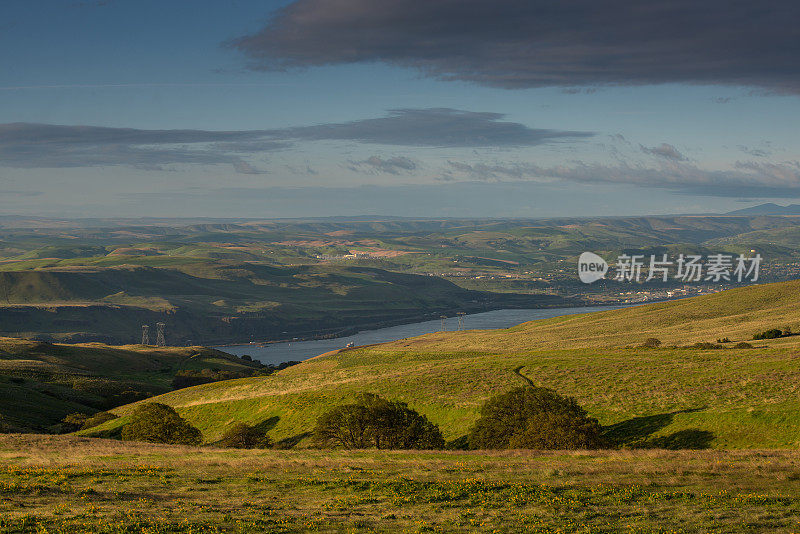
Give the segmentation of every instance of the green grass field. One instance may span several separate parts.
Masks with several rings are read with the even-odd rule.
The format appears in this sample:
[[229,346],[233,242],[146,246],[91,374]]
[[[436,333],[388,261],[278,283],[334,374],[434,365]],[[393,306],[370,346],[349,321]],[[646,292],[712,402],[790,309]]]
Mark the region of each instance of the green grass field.
[[0,532],[88,532],[97,533],[238,532],[405,532],[528,532],[547,533],[797,532],[800,528],[800,455],[795,451],[607,451],[585,452],[542,451],[464,452],[364,451],[243,451],[144,444],[59,436],[0,435]]
[[[112,410],[122,417],[74,436],[0,435],[0,532],[530,532],[800,532],[800,335],[753,342],[753,334],[772,328],[799,330],[800,281],[748,287],[692,299],[533,322],[502,330],[440,333],[326,354],[268,376],[223,381],[169,392],[152,399],[172,405],[203,432],[205,443],[213,443],[232,422],[245,421],[266,430],[277,446],[273,450],[251,451],[155,445],[87,437],[112,436],[126,423],[132,404]],[[485,398],[531,382],[577,398],[618,448],[602,451],[345,451],[309,449],[309,433],[321,412],[366,390],[404,401],[436,423],[453,443],[466,434]],[[125,374],[141,372],[141,360],[155,357],[135,347],[58,346],[49,357],[32,358],[36,347],[7,343],[3,356],[17,367],[51,365],[87,366]],[[663,341],[660,348],[640,347],[649,336]],[[694,343],[711,343],[723,348],[696,348]],[[749,340],[753,348],[732,347]]]
[[[530,382],[576,398],[620,445],[680,448],[797,448],[800,443],[800,368],[797,364],[800,336],[754,342],[754,348],[733,349],[734,342],[751,340],[753,334],[770,328],[791,326],[797,332],[800,281],[743,288],[704,297],[598,313],[536,321],[505,330],[439,333],[377,346],[358,348],[320,356],[271,376],[226,381],[172,392],[155,399],[171,405],[203,432],[207,441],[213,441],[234,421],[267,425],[274,440],[303,448],[318,416],[329,406],[348,401],[357,393],[367,391],[404,401],[439,425],[448,441],[464,437],[487,397]],[[732,341],[720,349],[690,348],[695,342],[713,342],[725,336]],[[649,336],[663,340],[663,348],[651,349],[638,347]],[[98,428],[107,432],[125,423],[124,417]],[[130,408],[122,407],[115,411],[124,416]]]

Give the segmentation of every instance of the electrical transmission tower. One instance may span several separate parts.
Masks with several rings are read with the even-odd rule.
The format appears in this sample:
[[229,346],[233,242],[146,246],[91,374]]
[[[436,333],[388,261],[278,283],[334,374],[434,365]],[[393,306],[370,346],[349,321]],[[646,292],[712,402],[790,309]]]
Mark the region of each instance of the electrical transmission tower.
[[441,322],[441,331],[446,332],[446,326],[445,322],[447,318],[447,316],[446,315],[442,315],[440,316]]
[[166,346],[164,332],[166,324],[162,322],[158,322],[156,325],[157,329],[156,342],[156,346],[162,346],[160,347]]
[[150,344],[149,325],[142,325],[142,337],[141,344],[144,345],[148,345]]
[[467,314],[464,312],[457,312],[458,320],[458,330],[463,330],[463,326],[464,316]]

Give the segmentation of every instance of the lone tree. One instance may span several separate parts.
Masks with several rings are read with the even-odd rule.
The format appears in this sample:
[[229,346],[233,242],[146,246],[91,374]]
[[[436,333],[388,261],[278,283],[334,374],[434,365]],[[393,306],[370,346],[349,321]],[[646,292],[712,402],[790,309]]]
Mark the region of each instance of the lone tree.
[[341,405],[326,412],[319,418],[314,433],[314,442],[321,447],[340,447],[350,449],[358,449],[374,447],[380,449],[440,449],[444,447],[444,440],[437,425],[430,422],[426,417],[411,409],[404,402],[387,400],[375,394],[365,393],[359,395],[354,403]]
[[171,407],[160,403],[146,403],[135,408],[131,415],[131,422],[123,427],[121,434],[122,440],[141,441],[159,443],[191,445],[197,445],[201,443],[202,435],[200,431],[185,420]]
[[601,427],[596,419],[588,417],[586,411],[578,405],[574,398],[561,396],[550,389],[532,386],[528,386],[515,389],[503,394],[490,398],[481,409],[480,417],[470,431],[469,440],[470,447],[474,449],[505,449],[520,448],[543,449],[593,449],[602,447],[605,443],[601,437]]
[[253,449],[268,448],[272,446],[271,440],[265,433],[250,425],[241,422],[237,422],[227,429],[220,441],[215,444],[221,447],[245,449]]

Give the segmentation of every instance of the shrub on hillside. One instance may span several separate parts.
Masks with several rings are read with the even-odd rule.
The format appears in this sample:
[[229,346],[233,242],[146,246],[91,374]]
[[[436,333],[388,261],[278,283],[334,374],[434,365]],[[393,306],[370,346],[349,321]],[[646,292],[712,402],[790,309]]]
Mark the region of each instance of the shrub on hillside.
[[521,448],[550,449],[595,449],[604,446],[604,441],[601,437],[601,427],[596,419],[588,417],[586,411],[578,405],[574,398],[561,396],[550,389],[532,386],[528,386],[515,389],[503,394],[490,398],[481,409],[480,417],[469,432],[469,446],[474,449],[498,449]]
[[77,431],[81,429],[83,425],[89,418],[87,414],[75,412],[67,415],[62,420],[57,431],[63,433],[69,433]]
[[235,423],[225,431],[221,439],[216,445],[222,447],[228,448],[249,449],[253,449],[268,448],[272,446],[271,440],[265,433],[250,425],[240,422]]
[[135,407],[131,415],[131,422],[123,427],[121,435],[123,440],[140,441],[159,443],[193,445],[199,445],[202,439],[201,432],[181,417],[172,407],[158,403],[147,403]]
[[355,403],[338,406],[324,413],[318,420],[314,433],[314,440],[317,445],[323,447],[340,447],[350,449],[357,449],[374,447],[378,449],[443,449],[445,444],[438,426],[430,422],[426,417],[411,409],[404,402],[387,400],[375,394],[365,393],[358,396]]
[[647,338],[641,346],[647,348],[658,348],[662,343],[659,339],[655,338]]
[[740,342],[735,345],[734,344],[734,348],[739,349],[746,349],[753,348],[753,345],[747,342]]
[[770,329],[763,332],[755,334],[753,337],[754,340],[759,340],[774,339],[779,338],[784,336],[784,332],[779,329]]

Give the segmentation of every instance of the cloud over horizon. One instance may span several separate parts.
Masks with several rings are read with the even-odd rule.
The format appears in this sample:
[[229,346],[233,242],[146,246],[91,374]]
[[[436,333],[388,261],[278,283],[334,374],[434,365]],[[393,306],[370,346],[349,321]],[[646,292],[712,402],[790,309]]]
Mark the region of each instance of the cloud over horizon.
[[404,156],[397,156],[388,158],[384,158],[374,155],[364,160],[356,161],[350,161],[349,168],[354,171],[372,174],[388,174],[397,175],[412,172],[417,169],[418,165],[414,160]]
[[686,161],[689,159],[679,151],[674,146],[667,143],[663,143],[655,147],[650,147],[640,146],[641,151],[646,154],[664,158],[674,161]]
[[391,109],[385,117],[358,120],[342,123],[335,123],[291,128],[275,132],[275,136],[306,140],[345,140],[371,144],[378,144],[421,147],[511,147],[534,146],[562,140],[576,140],[594,136],[593,132],[567,131],[531,128],[520,123],[503,121],[504,114],[488,112],[477,112],[443,108],[422,109]]
[[[246,156],[283,149],[299,141],[349,141],[358,143],[418,147],[523,147],[591,137],[593,133],[531,128],[516,122],[502,121],[503,113],[475,112],[443,108],[390,110],[385,117],[280,129],[229,131],[182,130],[151,130],[75,125],[59,125],[20,123],[0,124],[0,166],[26,168],[88,167],[110,165],[124,165],[146,170],[162,170],[162,166],[173,164],[231,164],[236,171],[245,174],[257,174],[263,172],[244,160]],[[400,168],[404,162],[396,160],[388,167]]]
[[746,0],[669,0],[658,2],[571,0],[563,3],[546,0],[429,0],[423,3],[406,0],[296,0],[275,12],[262,30],[225,43],[249,57],[251,69],[268,70],[376,62],[417,69],[425,75],[444,80],[459,80],[508,89],[554,86],[563,87],[681,83],[755,87],[781,93],[800,93],[800,72],[795,65],[800,46],[800,4],[789,0],[768,0],[756,3]]
[[708,196],[730,197],[751,196],[762,198],[783,196],[800,197],[800,162],[788,161],[777,163],[749,162],[736,162],[731,170],[707,170],[681,161],[665,160],[653,165],[623,162],[611,165],[592,163],[575,162],[571,165],[543,166],[531,163],[499,164],[470,163],[450,161],[441,180],[452,181],[459,179],[486,181],[558,180],[587,184],[624,184],[665,189]]

